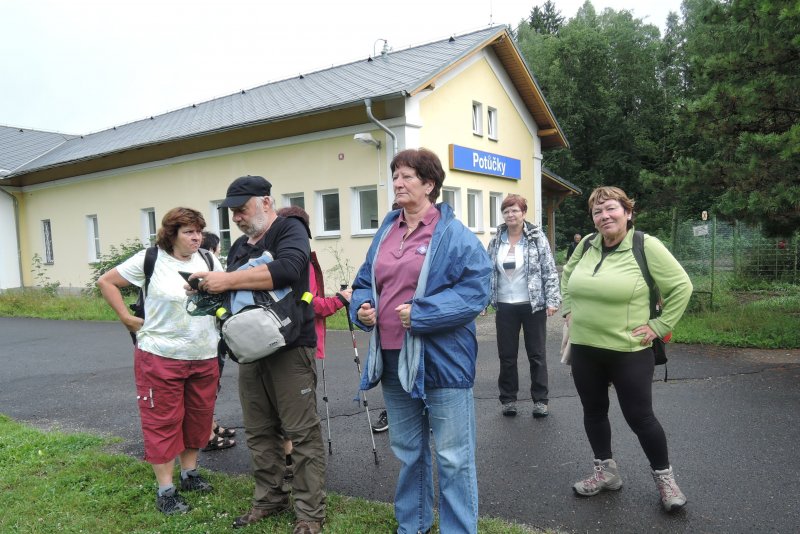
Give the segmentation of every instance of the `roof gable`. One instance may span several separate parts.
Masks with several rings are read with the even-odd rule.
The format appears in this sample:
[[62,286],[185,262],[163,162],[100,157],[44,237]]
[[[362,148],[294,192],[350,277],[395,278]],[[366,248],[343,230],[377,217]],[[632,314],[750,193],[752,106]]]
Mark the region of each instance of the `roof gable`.
[[0,125],[0,178],[13,172],[26,164],[61,145],[74,136],[57,133],[6,126]]

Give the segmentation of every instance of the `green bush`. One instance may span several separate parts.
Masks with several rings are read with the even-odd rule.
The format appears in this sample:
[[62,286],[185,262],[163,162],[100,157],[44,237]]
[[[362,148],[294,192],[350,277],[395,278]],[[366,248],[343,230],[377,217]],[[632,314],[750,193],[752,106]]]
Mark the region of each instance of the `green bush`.
[[[98,279],[105,273],[123,262],[141,250],[145,247],[139,239],[130,239],[117,246],[112,245],[108,253],[101,255],[97,262],[92,265],[92,274],[89,282],[86,287],[86,292],[90,294],[98,295],[99,291],[96,285]],[[132,285],[121,289],[124,296],[131,296],[138,293],[138,287]]]

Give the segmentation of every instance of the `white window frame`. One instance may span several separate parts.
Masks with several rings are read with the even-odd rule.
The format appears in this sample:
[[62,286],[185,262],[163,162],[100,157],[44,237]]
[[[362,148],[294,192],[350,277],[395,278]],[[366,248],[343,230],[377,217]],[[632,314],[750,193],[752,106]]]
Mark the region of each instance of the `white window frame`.
[[[210,202],[210,208],[211,216],[209,220],[211,221],[210,230],[217,234],[220,239],[220,257],[226,257],[233,242],[231,234],[231,211],[227,208],[221,207],[222,200],[219,200]],[[227,228],[223,228],[221,215],[224,211],[226,215]]]
[[503,220],[501,208],[502,202],[504,197],[503,193],[495,192],[489,192],[489,223],[492,232],[495,232],[497,227],[500,225]]
[[98,218],[96,214],[86,216],[87,239],[88,257],[89,263],[95,263],[100,260],[101,252],[100,247],[99,224]]
[[461,219],[460,214],[461,203],[460,194],[460,189],[452,187],[442,187],[441,192],[440,198],[441,202],[446,202],[445,197],[445,192],[452,193],[453,195],[454,202],[450,204],[457,219]]
[[[341,232],[342,220],[341,216],[342,212],[341,199],[338,188],[337,189],[322,190],[314,192],[316,200],[315,205],[316,235],[320,237],[341,237]],[[339,211],[338,217],[339,221],[339,228],[334,230],[332,229],[326,229],[325,225],[324,206],[324,197],[335,195],[337,199]]]
[[[374,235],[377,231],[380,225],[379,213],[377,209],[378,205],[378,192],[376,186],[364,186],[362,187],[355,187],[351,189],[351,226],[353,235]],[[376,227],[363,227],[361,223],[362,208],[361,203],[361,194],[366,192],[374,192],[375,196],[376,212]]]
[[[468,189],[466,197],[467,208],[466,226],[475,232],[479,232],[483,231],[483,191]],[[470,222],[470,212],[471,210],[473,220]]]
[[[282,207],[290,207],[296,205],[306,210],[305,198],[303,193],[291,193],[282,195]],[[301,201],[300,203],[292,202],[299,198]]]
[[483,104],[474,100],[472,103],[472,124],[473,134],[479,136],[483,136]]
[[42,231],[44,254],[44,264],[54,264],[54,259],[52,235],[52,227],[50,219],[41,220],[42,224]]
[[145,208],[141,210],[141,241],[146,246],[151,246],[155,245],[158,227],[154,208]]
[[497,109],[492,107],[488,107],[487,114],[487,135],[490,140],[498,141],[498,115]]

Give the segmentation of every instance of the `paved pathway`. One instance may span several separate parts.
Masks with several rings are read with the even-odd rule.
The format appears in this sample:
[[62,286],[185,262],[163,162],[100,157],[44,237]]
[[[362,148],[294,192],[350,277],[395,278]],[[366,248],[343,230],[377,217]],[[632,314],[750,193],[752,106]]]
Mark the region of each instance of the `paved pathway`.
[[[567,368],[557,361],[561,319],[549,320],[550,417],[536,421],[530,415],[530,395],[521,397],[521,414],[514,419],[500,416],[496,387],[498,365],[492,316],[479,318],[479,369],[475,389],[478,436],[478,466],[481,515],[500,517],[539,527],[555,528],[567,532],[674,532],[708,533],[797,532],[800,528],[800,510],[797,494],[800,459],[797,452],[800,436],[800,351],[737,350],[687,345],[670,345],[669,382],[653,385],[657,413],[668,434],[671,456],[680,485],[690,499],[686,509],[672,517],[662,512],[645,458],[614,402],[612,412],[615,456],[619,462],[625,486],[620,492],[580,500],[571,493],[571,483],[589,473],[592,455],[582,428],[581,408]],[[0,412],[40,427],[100,432],[123,437],[121,451],[141,458],[142,451],[133,387],[131,345],[120,324],[0,318]],[[340,493],[391,503],[398,466],[388,446],[388,433],[375,435],[380,465],[375,466],[364,410],[351,400],[356,394],[357,380],[350,335],[346,332],[329,332],[329,357],[326,362],[333,454],[328,460],[328,488]],[[236,364],[230,364],[225,370],[217,415],[222,424],[241,428],[241,414],[236,393]],[[202,455],[203,466],[232,473],[248,473],[249,459],[243,443],[231,449]],[[374,418],[383,404],[379,388],[367,393]],[[528,381],[527,364],[519,363],[522,384]],[[358,334],[362,358],[366,348],[366,336]],[[320,413],[325,417],[319,385]]]

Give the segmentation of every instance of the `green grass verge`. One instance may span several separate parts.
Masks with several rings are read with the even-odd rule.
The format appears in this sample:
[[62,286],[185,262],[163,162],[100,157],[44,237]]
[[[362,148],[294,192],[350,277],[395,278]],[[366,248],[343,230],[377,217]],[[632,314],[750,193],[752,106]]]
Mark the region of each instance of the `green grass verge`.
[[[675,342],[772,349],[776,348],[789,349],[800,348],[800,330],[796,327],[800,320],[800,286],[781,285],[771,287],[724,292],[720,291],[714,298],[714,307],[687,312],[677,326],[673,338]],[[117,321],[116,316],[102,298],[93,296],[54,296],[42,290],[26,290],[0,292],[0,316],[11,317],[31,317],[47,319],[97,320]],[[326,320],[329,330],[348,330],[348,325],[344,307]]]
[[[17,534],[28,533],[190,533],[229,532],[235,516],[249,508],[254,483],[250,477],[202,471],[216,489],[208,494],[187,494],[186,498],[193,508],[188,514],[166,517],[155,509],[155,479],[150,465],[127,456],[106,452],[107,445],[117,440],[85,434],[65,434],[57,431],[43,432],[16,422],[0,413],[0,492],[3,496],[3,512],[0,516],[0,532]],[[329,493],[325,533],[330,534],[384,533],[396,527],[391,505]],[[490,534],[518,534],[543,532],[495,519],[480,519],[479,532]],[[290,533],[295,516],[288,512],[259,523],[258,533]]]

